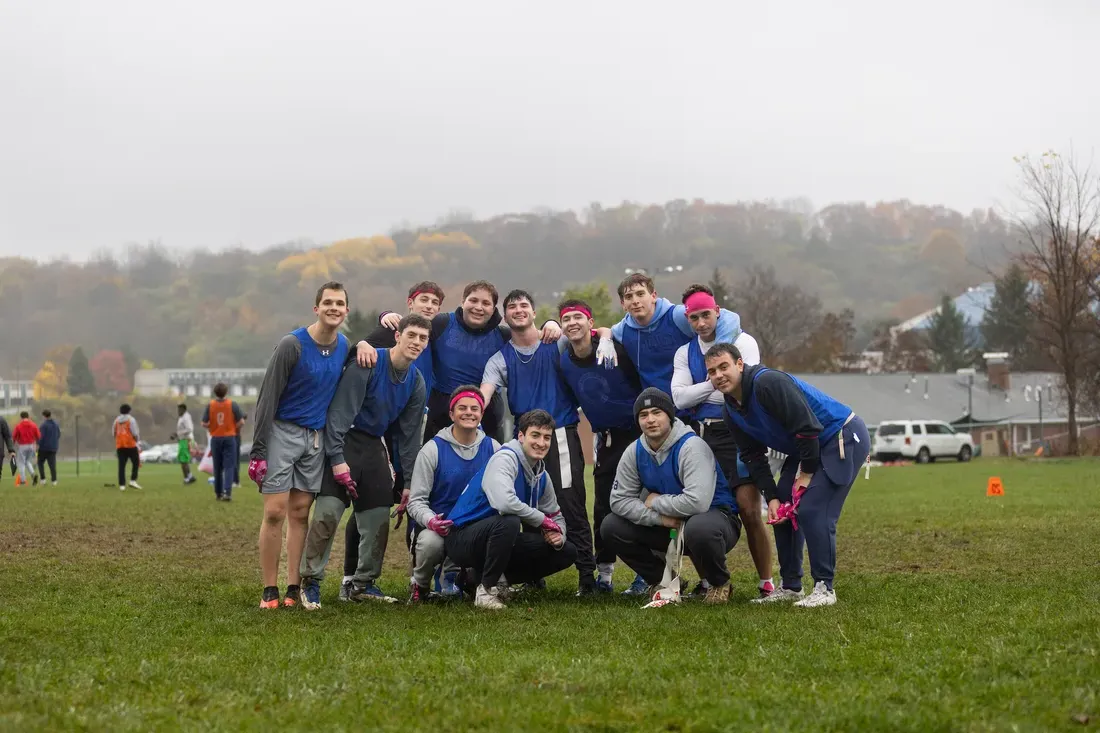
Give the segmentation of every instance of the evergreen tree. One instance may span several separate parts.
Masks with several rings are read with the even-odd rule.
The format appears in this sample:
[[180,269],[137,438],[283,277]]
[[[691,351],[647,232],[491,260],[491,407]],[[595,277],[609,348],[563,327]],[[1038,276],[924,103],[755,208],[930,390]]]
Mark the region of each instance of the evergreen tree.
[[70,359],[67,380],[68,391],[71,396],[77,396],[95,393],[95,383],[93,375],[90,369],[89,362],[82,348],[78,346],[73,352]]
[[972,346],[969,342],[966,329],[967,325],[964,316],[956,307],[952,298],[945,294],[942,299],[939,312],[933,315],[928,332],[928,343],[935,356],[936,367],[942,372],[950,372],[970,365],[973,359]]
[[716,302],[719,306],[727,308],[731,307],[729,300],[728,284],[717,267],[713,271],[711,280],[706,285],[712,290]]
[[1012,368],[1021,370],[1032,368],[1035,361],[1029,298],[1029,281],[1021,267],[1014,264],[995,283],[995,291],[981,324],[981,331],[987,350],[1006,352],[1010,354]]
[[358,308],[352,308],[341,327],[344,334],[354,343],[359,340],[364,339],[378,327],[380,312],[376,310],[365,312]]

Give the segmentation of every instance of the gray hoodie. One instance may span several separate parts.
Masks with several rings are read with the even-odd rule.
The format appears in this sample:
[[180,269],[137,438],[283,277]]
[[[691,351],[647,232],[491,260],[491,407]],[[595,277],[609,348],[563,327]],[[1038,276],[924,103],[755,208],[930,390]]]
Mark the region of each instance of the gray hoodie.
[[[435,481],[435,474],[439,463],[438,446],[434,440],[428,440],[417,456],[411,478],[411,489],[407,509],[410,519],[421,527],[427,527],[428,521],[436,514],[431,510],[429,502]],[[483,440],[492,440],[494,453],[500,446],[496,441],[486,437],[485,433],[479,428],[472,444],[464,445],[456,440],[452,431],[453,425],[439,431],[436,436],[448,443],[461,458],[468,461],[476,456]]]
[[482,484],[482,489],[491,507],[502,515],[516,515],[525,524],[532,527],[538,527],[546,517],[550,517],[560,528],[564,537],[566,525],[558,504],[552,479],[547,475],[544,490],[537,503],[537,508],[530,506],[519,499],[515,492],[515,481],[521,466],[529,483],[534,483],[537,477],[545,472],[544,461],[539,461],[536,465],[531,464],[518,440],[514,439],[504,445],[513,451],[500,450],[493,455],[486,466]]
[[685,518],[708,511],[713,500],[716,483],[715,459],[710,447],[679,419],[674,419],[670,433],[657,451],[651,449],[644,435],[635,441],[661,465],[669,458],[672,447],[686,434],[693,435],[681,448],[676,473],[684,487],[680,495],[659,495],[650,507],[646,507],[644,501],[650,491],[642,486],[636,462],[636,448],[634,444],[627,447],[618,465],[615,481],[611,490],[610,505],[612,512],[635,524],[646,526],[660,526],[660,515]]

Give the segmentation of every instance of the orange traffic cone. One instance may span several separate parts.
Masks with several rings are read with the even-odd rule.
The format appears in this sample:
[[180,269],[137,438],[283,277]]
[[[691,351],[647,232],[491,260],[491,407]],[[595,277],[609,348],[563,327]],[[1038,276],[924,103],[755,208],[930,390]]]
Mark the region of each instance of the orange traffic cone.
[[1004,490],[1002,482],[999,477],[989,477],[987,485],[987,489],[986,496],[1004,496]]

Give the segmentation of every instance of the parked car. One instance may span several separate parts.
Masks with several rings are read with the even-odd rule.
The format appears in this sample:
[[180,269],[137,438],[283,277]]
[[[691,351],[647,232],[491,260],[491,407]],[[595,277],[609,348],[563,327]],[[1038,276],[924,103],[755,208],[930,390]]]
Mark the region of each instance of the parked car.
[[162,444],[160,445],[150,446],[140,452],[140,459],[142,463],[169,463],[177,461],[178,451],[177,444]]
[[882,422],[876,431],[872,446],[872,454],[876,459],[885,461],[909,458],[919,463],[929,463],[938,458],[954,458],[962,462],[970,461],[974,452],[973,440],[968,433],[958,432],[947,422],[930,420],[901,420]]

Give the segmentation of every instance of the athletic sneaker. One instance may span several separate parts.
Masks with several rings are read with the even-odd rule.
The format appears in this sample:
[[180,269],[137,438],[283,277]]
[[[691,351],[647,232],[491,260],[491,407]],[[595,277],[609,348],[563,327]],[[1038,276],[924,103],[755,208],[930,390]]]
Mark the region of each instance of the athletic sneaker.
[[350,596],[353,588],[353,584],[351,580],[342,582],[338,598],[339,600],[347,602],[351,600]]
[[430,588],[422,587],[414,582],[410,584],[410,596],[408,600],[408,604],[419,604],[428,600],[430,593]]
[[804,597],[804,592],[801,588],[797,591],[783,587],[780,587],[768,595],[751,600],[752,603],[759,604],[774,603],[786,601],[797,601]]
[[632,596],[639,595],[647,595],[647,589],[648,587],[645,581],[640,575],[637,574],[631,585],[626,590],[622,591],[622,595]]
[[319,582],[315,580],[309,580],[301,589],[299,595],[299,600],[303,609],[308,610],[316,610],[321,608],[320,597],[320,589]]
[[37,486],[39,482],[39,480],[38,476],[34,476],[33,479],[32,486]]
[[834,590],[829,589],[823,581],[819,581],[815,585],[811,594],[805,598],[795,603],[794,606],[802,608],[810,608],[835,605],[836,601],[836,595]]
[[713,586],[707,588],[704,599],[704,602],[708,604],[719,604],[728,603],[731,595],[731,585],[728,581],[726,584],[717,587]]
[[124,491],[126,490],[126,486],[124,485],[120,485],[119,488],[120,491]]
[[488,589],[481,585],[477,585],[474,607],[492,610],[502,610],[507,607],[500,598],[499,588],[495,587]]
[[613,584],[611,580],[597,579],[595,587],[597,594],[609,594],[613,592]]
[[701,600],[706,598],[710,589],[708,582],[704,579],[699,581],[696,585],[690,592],[685,594],[687,596],[693,599]]
[[143,487],[134,480],[130,480],[128,485],[132,488],[141,490],[142,488]]
[[58,485],[58,481],[55,480],[51,482],[53,486],[57,486]]
[[579,580],[576,596],[578,597],[595,596],[597,591],[595,578],[591,576],[586,577],[582,576]]
[[298,604],[298,599],[300,592],[300,586],[296,585],[288,585],[283,602],[283,606],[289,608],[296,607]]
[[264,588],[260,605],[260,609],[277,609],[279,606],[279,593],[277,587],[272,586]]
[[461,597],[461,590],[457,584],[457,579],[458,573],[454,572],[446,572],[441,577],[439,594],[445,598],[457,598]]
[[758,586],[759,597],[763,598],[769,596],[775,592],[775,585],[770,581],[762,581]]
[[353,587],[349,595],[349,599],[354,602],[359,602],[369,600],[380,601],[387,600],[385,594],[372,582],[362,587],[353,584]]

